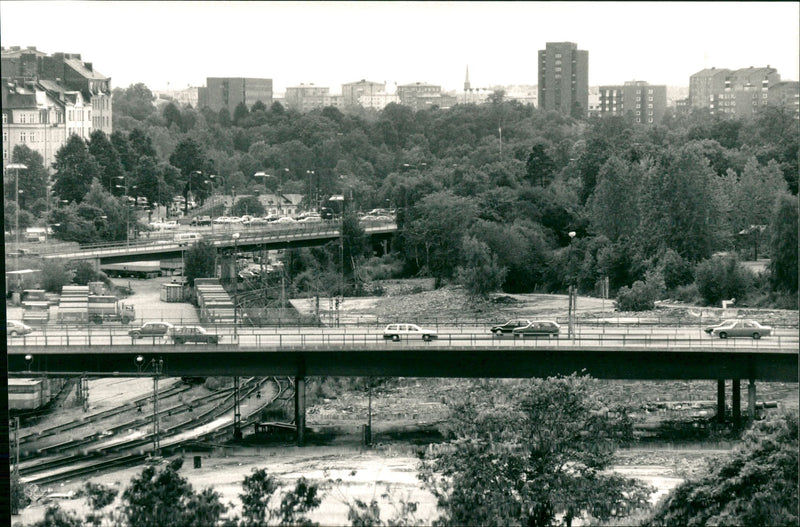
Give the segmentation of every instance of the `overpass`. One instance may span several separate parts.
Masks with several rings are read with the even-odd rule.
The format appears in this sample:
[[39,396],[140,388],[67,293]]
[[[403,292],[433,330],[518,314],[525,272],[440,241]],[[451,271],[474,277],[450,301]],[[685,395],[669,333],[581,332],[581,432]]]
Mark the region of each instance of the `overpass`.
[[[327,222],[290,225],[235,226],[227,225],[217,226],[214,231],[208,228],[192,228],[190,232],[200,232],[204,240],[219,250],[237,247],[244,252],[255,250],[273,250],[316,246],[340,239],[341,233],[339,224]],[[46,259],[87,260],[94,260],[102,264],[179,258],[187,248],[187,242],[179,243],[174,240],[174,233],[152,233],[149,238],[125,242],[85,245],[76,250],[44,252],[41,256]],[[363,225],[365,233],[375,241],[389,240],[397,230],[395,222],[371,222]],[[239,239],[233,239],[233,233],[239,233]]]
[[154,341],[136,341],[120,336],[117,343],[75,338],[68,345],[60,338],[8,346],[9,376],[154,376],[153,371],[142,371],[142,365],[159,363],[159,375],[175,377],[232,376],[289,376],[295,378],[295,421],[298,425],[298,444],[302,444],[305,419],[305,377],[310,376],[369,376],[507,378],[543,377],[584,373],[600,379],[675,380],[705,379],[717,381],[718,418],[724,421],[725,379],[733,379],[732,408],[735,423],[741,420],[741,379],[748,379],[747,400],[749,416],[755,416],[756,381],[798,382],[798,350],[796,337],[777,344],[748,340],[747,344],[719,344],[718,340],[668,339],[629,339],[624,343],[590,339],[506,340],[479,335],[462,335],[428,343],[407,341],[388,342],[377,334],[321,334],[310,340],[299,334],[286,336],[234,335],[217,345],[158,343]]

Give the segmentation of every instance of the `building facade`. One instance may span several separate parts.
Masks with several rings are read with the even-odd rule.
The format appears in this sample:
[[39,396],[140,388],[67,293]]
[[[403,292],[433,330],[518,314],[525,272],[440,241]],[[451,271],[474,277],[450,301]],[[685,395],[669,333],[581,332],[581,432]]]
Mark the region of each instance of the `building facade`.
[[360,81],[341,85],[343,104],[347,106],[354,105],[359,105],[362,97],[370,98],[377,95],[386,93],[386,82],[380,83],[363,80]]
[[768,89],[768,104],[786,107],[793,115],[795,119],[800,119],[800,82],[796,81],[782,81],[771,85]]
[[54,81],[40,81],[16,79],[4,79],[2,90],[2,111],[3,167],[12,162],[14,148],[19,145],[24,145],[42,155],[44,167],[51,172],[56,152],[63,146],[70,135],[74,134],[88,141],[93,130],[93,106],[85,100],[81,91],[68,91]]
[[539,108],[548,111],[556,111],[566,115],[586,116],[588,108],[588,50],[577,50],[577,44],[569,42],[548,42],[545,49],[538,52],[538,100]]
[[[111,79],[95,70],[92,63],[82,61],[80,54],[59,52],[48,55],[32,47],[22,48],[18,47],[3,48],[0,53],[3,79],[32,79],[38,81],[50,81],[55,83],[61,92],[76,91],[81,93],[81,109],[85,105],[91,108],[92,128],[100,130],[109,135],[113,132],[112,113]],[[84,127],[83,119],[76,119],[73,128]]]
[[667,104],[666,85],[650,85],[644,81],[629,81],[621,85],[599,86],[599,115],[603,116],[610,115],[631,115],[635,122],[652,125],[660,122],[664,115]]
[[322,108],[330,106],[342,109],[345,105],[344,97],[340,95],[331,95],[328,87],[315,86],[314,84],[303,84],[293,87],[287,87],[284,97],[286,107],[304,113],[313,109]]
[[756,68],[752,67],[735,70],[713,68],[701,70],[690,77],[689,102],[692,108],[706,108],[713,114],[741,117],[750,116],[769,103],[769,87],[780,82],[780,76],[775,68],[768,67]]
[[420,82],[403,85],[398,85],[396,93],[401,104],[409,106],[415,111],[436,106],[443,108],[452,106],[455,102],[454,98],[444,97],[442,93],[441,86]]
[[216,112],[226,108],[232,116],[238,104],[243,103],[250,109],[257,101],[261,101],[265,106],[270,107],[273,102],[273,84],[272,79],[256,78],[207,78],[206,86],[198,88],[198,108],[207,107]]
[[380,110],[384,108],[391,103],[400,103],[399,97],[395,94],[388,94],[384,92],[382,93],[378,93],[367,95],[361,95],[358,100],[358,104],[365,108],[370,108]]

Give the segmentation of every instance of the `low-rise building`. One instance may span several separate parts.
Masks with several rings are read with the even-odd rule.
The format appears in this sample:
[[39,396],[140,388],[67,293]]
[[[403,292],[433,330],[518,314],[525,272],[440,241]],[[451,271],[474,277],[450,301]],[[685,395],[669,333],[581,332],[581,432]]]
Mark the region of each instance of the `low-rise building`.
[[636,123],[653,124],[660,122],[666,110],[666,85],[650,85],[644,81],[627,81],[623,85],[599,86],[599,112],[600,116],[613,115],[631,115]]

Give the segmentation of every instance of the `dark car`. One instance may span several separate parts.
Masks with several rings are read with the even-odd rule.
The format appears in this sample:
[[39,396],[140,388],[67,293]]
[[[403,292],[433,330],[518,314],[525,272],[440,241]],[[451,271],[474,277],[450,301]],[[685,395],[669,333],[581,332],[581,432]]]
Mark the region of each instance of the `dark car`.
[[172,332],[172,338],[175,344],[183,344],[191,342],[196,343],[218,344],[219,340],[219,335],[213,334],[209,334],[204,328],[197,326],[185,326],[183,327],[175,327]]
[[560,325],[553,321],[533,321],[525,327],[520,327],[512,330],[512,334],[516,337],[539,336],[559,336]]
[[208,226],[212,224],[211,216],[201,216],[192,218],[190,224],[193,226]]
[[491,332],[496,335],[502,335],[500,334],[511,333],[515,329],[520,327],[524,327],[530,324],[530,321],[526,319],[514,319],[500,325],[496,325],[491,328]]
[[158,321],[156,322],[146,322],[141,327],[130,330],[129,334],[132,338],[137,339],[145,337],[160,337],[158,338],[169,336],[174,327],[171,323]]

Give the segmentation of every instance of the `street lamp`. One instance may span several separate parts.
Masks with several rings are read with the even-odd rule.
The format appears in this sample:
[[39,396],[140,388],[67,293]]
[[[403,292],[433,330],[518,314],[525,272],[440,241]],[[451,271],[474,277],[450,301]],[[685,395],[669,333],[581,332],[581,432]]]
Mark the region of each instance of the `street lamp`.
[[[16,260],[16,271],[19,271],[19,249],[20,242],[19,219],[19,170],[27,170],[27,166],[20,163],[12,163],[7,165],[7,169],[12,169],[16,171],[15,182],[15,197],[16,201],[15,220],[16,242],[16,249],[15,254]],[[21,287],[21,276],[18,272],[18,286]]]
[[312,176],[316,176],[316,170],[305,170],[308,177],[309,195],[308,199],[309,203],[309,209],[313,210],[317,200],[313,198]]
[[338,325],[339,302],[343,299],[344,283],[344,243],[343,232],[344,212],[345,200],[343,195],[334,195],[329,198],[329,201],[334,201],[341,202],[340,221],[340,266],[341,270],[339,299],[336,300],[337,316],[337,327]]
[[238,301],[238,240],[241,234],[237,232],[232,235],[235,244],[234,255],[233,277],[234,291],[234,335],[237,335],[237,329],[238,317],[237,318]]
[[[574,342],[575,338],[575,329],[576,303],[577,297],[575,283],[575,277],[571,275],[571,268],[570,271],[569,297],[568,314],[568,334]],[[571,231],[567,234],[570,238],[569,256],[572,257],[573,251],[572,243],[576,235],[576,231]],[[568,260],[571,265],[571,257]]]

